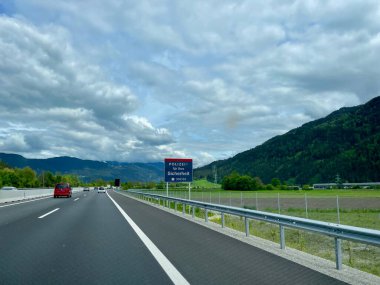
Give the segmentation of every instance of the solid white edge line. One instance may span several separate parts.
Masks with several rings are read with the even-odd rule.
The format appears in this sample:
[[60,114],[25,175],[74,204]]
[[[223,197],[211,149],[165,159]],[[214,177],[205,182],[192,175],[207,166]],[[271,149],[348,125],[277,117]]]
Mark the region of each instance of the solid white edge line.
[[12,206],[22,204],[36,201],[44,199],[51,198],[52,196],[50,195],[46,197],[38,198],[26,201],[14,203],[0,206],[0,208]]
[[81,198],[76,198],[74,201],[74,202],[80,199]]
[[178,284],[185,285],[190,284],[166,257],[157,247],[145,234],[129,216],[125,212],[113,198],[107,193],[107,195],[115,205],[116,207],[127,221],[148,249],[152,254],[157,261],[174,284]]
[[57,208],[53,210],[37,218],[41,219],[59,210],[61,208]]

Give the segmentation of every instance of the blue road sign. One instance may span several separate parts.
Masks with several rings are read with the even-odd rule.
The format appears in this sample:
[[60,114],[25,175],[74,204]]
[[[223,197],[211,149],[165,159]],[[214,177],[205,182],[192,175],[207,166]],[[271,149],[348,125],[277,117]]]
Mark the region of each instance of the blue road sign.
[[193,163],[192,159],[170,158],[166,158],[165,161],[165,182],[192,182],[193,178]]

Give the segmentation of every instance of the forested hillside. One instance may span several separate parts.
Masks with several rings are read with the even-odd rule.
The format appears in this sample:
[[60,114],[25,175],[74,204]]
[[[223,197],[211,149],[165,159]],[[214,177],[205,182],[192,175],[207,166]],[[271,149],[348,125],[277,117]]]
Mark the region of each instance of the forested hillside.
[[310,122],[283,135],[277,136],[250,150],[240,153],[229,159],[214,162],[209,165],[194,170],[194,177],[213,179],[212,167],[216,165],[218,176],[221,178],[235,171],[241,174],[247,174],[253,177],[260,177],[265,184],[275,177],[290,184],[299,184],[325,182],[334,182],[337,174],[345,181],[358,182],[380,181],[380,97],[376,97],[364,105],[341,109],[332,113],[324,118]]

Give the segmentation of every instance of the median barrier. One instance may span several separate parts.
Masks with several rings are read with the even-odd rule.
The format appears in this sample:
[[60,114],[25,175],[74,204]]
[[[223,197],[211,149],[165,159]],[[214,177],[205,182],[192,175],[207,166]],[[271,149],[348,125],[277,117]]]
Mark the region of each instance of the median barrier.
[[[22,189],[7,191],[3,190],[0,190],[0,203],[6,203],[20,201],[30,199],[53,196],[54,190],[54,188],[50,188],[40,189],[30,188],[32,189]],[[76,187],[71,189],[73,193],[83,191],[83,188],[79,187]]]

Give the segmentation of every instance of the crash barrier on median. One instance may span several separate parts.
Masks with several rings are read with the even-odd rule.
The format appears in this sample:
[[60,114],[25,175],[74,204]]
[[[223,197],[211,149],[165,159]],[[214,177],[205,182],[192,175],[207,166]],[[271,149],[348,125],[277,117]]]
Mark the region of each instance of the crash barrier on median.
[[[54,189],[52,188],[48,188],[50,189],[21,189],[8,191],[2,190],[0,190],[0,203],[5,203],[19,201],[43,197],[53,196]],[[74,188],[72,189],[73,193],[78,192],[83,190],[83,188]]]
[[247,237],[249,234],[249,219],[256,220],[278,225],[280,236],[280,248],[285,250],[285,228],[290,228],[317,233],[334,238],[335,248],[336,269],[342,269],[342,240],[348,240],[376,246],[380,247],[380,231],[376,230],[337,224],[277,214],[241,208],[203,202],[165,196],[129,190],[128,193],[142,199],[148,200],[155,199],[161,205],[171,207],[171,204],[174,203],[174,209],[177,210],[177,204],[185,205],[182,208],[184,215],[186,206],[192,209],[192,215],[194,219],[196,208],[204,209],[205,213],[205,221],[208,222],[208,211],[219,212],[221,215],[221,226],[225,227],[225,214],[237,216],[244,218],[245,232]]

